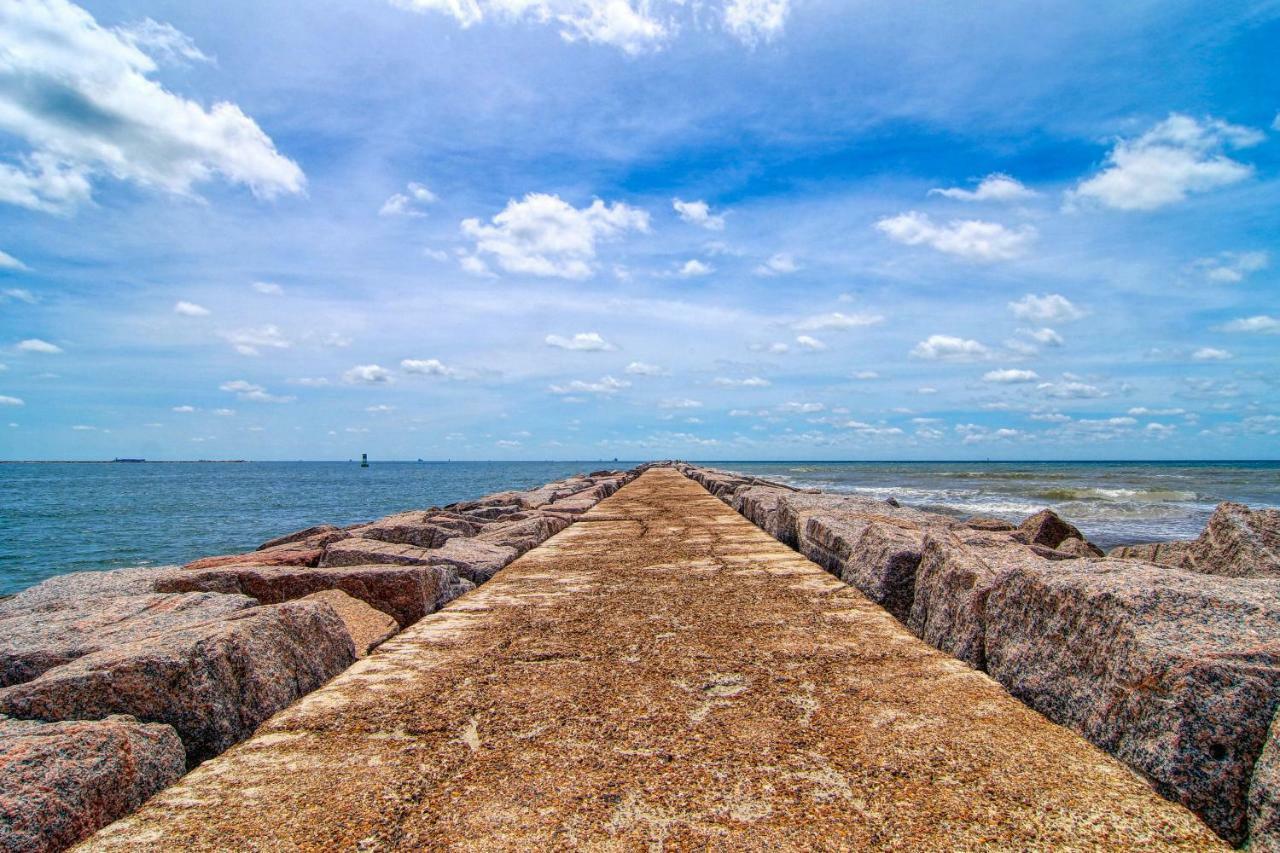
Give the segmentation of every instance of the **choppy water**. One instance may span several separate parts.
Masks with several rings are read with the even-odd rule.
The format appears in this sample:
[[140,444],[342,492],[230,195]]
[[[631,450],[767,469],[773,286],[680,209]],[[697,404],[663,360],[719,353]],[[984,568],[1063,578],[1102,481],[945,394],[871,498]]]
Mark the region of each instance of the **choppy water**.
[[630,466],[602,462],[514,463],[374,463],[366,470],[353,463],[297,462],[258,462],[250,463],[156,463],[134,464],[40,463],[0,464],[0,594],[15,592],[51,576],[65,572],[187,562],[200,556],[248,550],[282,533],[320,523],[349,524],[372,519],[405,509],[441,505],[502,490],[529,488],[580,472]]
[[[247,550],[281,533],[319,523],[350,524],[409,508],[443,504],[506,489],[531,487],[575,473],[632,463],[375,463],[367,470],[350,463],[242,463],[107,464],[43,463],[0,465],[0,594],[14,592],[60,572],[185,562],[206,555]],[[1131,542],[1195,537],[1218,501],[1230,499],[1256,506],[1280,506],[1280,463],[717,463],[713,466],[834,491],[896,498],[903,503],[936,511],[1000,516],[1015,521],[1050,505],[1104,547]]]
[[777,463],[723,462],[714,466],[775,479],[796,485],[881,498],[896,497],[901,503],[927,510],[962,515],[986,515],[1017,521],[1048,506],[1078,526],[1090,539],[1103,548],[1132,543],[1197,537],[1215,506],[1226,499],[1258,507],[1280,507],[1280,462],[1220,462],[1146,463],[1124,462],[1067,463]]

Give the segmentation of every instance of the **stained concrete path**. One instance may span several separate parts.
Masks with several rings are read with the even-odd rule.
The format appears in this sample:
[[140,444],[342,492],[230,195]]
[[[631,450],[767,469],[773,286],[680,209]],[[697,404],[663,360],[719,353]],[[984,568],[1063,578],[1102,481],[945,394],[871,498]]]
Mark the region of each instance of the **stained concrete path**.
[[671,849],[973,849],[1217,848],[1219,841],[1188,811],[1157,796],[1120,763],[1023,706],[988,678],[922,643],[877,606],[762,532],[674,470],[656,468],[599,505],[580,522],[512,564],[484,586],[406,631],[328,685],[264,724],[254,738],[200,767],[134,815],[105,829],[86,846],[95,850]]

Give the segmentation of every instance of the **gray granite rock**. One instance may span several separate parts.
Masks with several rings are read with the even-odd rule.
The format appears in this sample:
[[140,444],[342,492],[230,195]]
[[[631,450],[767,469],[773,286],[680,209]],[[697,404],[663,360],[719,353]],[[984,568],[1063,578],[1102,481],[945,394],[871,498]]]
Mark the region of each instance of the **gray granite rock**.
[[96,721],[44,722],[0,717],[0,850],[27,853],[51,853],[64,850],[107,824],[136,810],[152,794],[176,781],[185,771],[185,750],[173,729],[165,725],[140,723],[127,716],[115,716]]
[[78,599],[91,600],[98,598],[121,596],[142,595],[154,592],[155,579],[175,567],[147,568],[77,572],[55,576],[0,602],[0,615],[25,612],[51,603]]
[[1238,844],[1246,835],[1246,792],[1280,697],[1280,581],[1225,579],[1112,558],[1078,560],[1017,564],[1006,562],[987,592],[982,610],[985,669],[1014,695],[1057,722],[1068,725],[1145,774],[1163,794],[1188,806],[1225,838]]
[[48,720],[99,719],[115,714],[128,714],[147,722],[167,723],[179,733],[191,764],[209,758],[248,736],[266,718],[322,684],[355,661],[355,647],[342,621],[328,605],[312,602],[293,602],[244,610],[213,622],[207,622],[107,648],[50,670],[34,680],[0,689],[0,713],[19,718]]

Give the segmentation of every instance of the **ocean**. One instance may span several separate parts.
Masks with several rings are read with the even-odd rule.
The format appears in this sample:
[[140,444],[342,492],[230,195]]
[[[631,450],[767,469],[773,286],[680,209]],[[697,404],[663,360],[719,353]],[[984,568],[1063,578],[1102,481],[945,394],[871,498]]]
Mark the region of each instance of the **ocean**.
[[[446,504],[501,490],[527,488],[577,473],[636,464],[592,462],[450,463],[374,462],[367,470],[348,462],[254,462],[246,463],[0,463],[0,594],[13,593],[58,573],[180,563],[206,555],[244,551],[285,532],[319,523],[352,524],[406,509]],[[1195,537],[1219,500],[1235,500],[1257,507],[1280,507],[1280,462],[1130,463],[913,463],[713,462],[704,464],[831,491],[895,498],[907,505],[959,515],[991,515],[1016,521],[1046,506],[1056,509],[1100,546]]]

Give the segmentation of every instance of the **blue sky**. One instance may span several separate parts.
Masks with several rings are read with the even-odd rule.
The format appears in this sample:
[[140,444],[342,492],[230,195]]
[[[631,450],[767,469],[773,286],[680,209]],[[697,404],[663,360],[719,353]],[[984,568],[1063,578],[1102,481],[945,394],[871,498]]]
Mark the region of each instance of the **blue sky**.
[[1275,458],[1280,428],[1280,77],[1280,3],[900,2],[791,0],[348,0],[340,3],[0,0],[0,458],[448,458],[952,459]]

